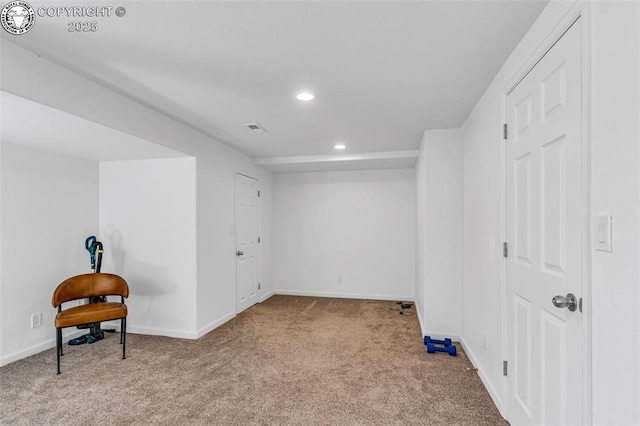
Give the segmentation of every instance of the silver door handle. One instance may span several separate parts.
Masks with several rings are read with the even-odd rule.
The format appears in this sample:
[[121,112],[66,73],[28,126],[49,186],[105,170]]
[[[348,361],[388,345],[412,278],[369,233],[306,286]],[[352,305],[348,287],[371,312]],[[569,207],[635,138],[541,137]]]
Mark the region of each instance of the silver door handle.
[[560,308],[567,308],[568,310],[573,312],[577,309],[578,303],[576,296],[570,292],[566,296],[567,297],[558,295],[552,298],[552,302],[555,307]]
[[237,251],[236,254],[238,256],[242,256],[244,253],[241,251]]

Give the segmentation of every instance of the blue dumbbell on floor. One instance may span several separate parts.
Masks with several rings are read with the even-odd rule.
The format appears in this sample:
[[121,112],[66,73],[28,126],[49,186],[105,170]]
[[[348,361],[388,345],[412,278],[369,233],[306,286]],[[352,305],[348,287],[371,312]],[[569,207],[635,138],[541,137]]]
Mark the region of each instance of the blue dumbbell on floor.
[[430,336],[425,336],[424,339],[424,343],[425,345],[432,344],[444,345],[444,346],[448,347],[452,345],[452,342],[450,338],[446,338],[443,340],[432,339]]
[[427,346],[427,352],[429,353],[442,352],[446,352],[451,356],[455,356],[457,355],[457,351],[455,346],[454,345],[442,347],[438,346],[436,346],[432,343],[428,343]]

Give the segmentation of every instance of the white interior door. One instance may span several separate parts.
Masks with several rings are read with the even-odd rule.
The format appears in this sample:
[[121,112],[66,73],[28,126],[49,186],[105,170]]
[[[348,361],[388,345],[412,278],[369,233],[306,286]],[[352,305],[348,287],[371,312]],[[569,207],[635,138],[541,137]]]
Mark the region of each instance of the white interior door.
[[508,347],[507,404],[507,418],[511,424],[560,425],[582,423],[582,315],[580,306],[572,312],[568,307],[560,307],[562,299],[551,300],[556,296],[575,295],[578,305],[582,294],[583,225],[582,220],[582,156],[581,31],[579,19],[507,97],[508,137],[506,143],[506,206],[508,253],[506,270]]
[[258,270],[259,260],[258,237],[258,180],[240,174],[236,174],[235,198],[236,246],[237,314],[258,302],[259,291]]

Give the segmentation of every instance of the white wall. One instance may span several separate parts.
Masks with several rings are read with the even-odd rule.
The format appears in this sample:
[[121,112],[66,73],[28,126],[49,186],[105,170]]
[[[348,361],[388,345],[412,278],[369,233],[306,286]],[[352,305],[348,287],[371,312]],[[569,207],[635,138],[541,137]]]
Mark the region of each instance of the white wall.
[[[2,236],[3,200],[2,202],[4,191],[2,182],[4,181],[3,177],[4,169],[2,166],[3,162],[3,149],[4,143],[2,143],[2,121],[0,118],[0,310],[2,307],[4,302],[3,291],[3,277],[2,252],[3,254],[2,245]],[[4,322],[2,316],[3,309],[0,311],[0,366],[5,364],[2,360],[4,355],[3,336],[3,332]],[[0,90],[0,116],[2,113],[2,98],[3,94]],[[0,80],[1,78],[1,72],[0,74]]]
[[438,338],[447,337],[457,338],[462,334],[463,314],[461,303],[463,275],[462,249],[463,239],[463,165],[461,133],[458,129],[424,131],[420,149],[420,156],[416,167],[417,217],[416,301],[421,322],[423,334]]
[[[463,264],[464,288],[463,305],[464,314],[463,329],[463,340],[465,348],[499,408],[502,400],[502,368],[503,352],[502,302],[503,294],[501,285],[503,261],[500,255],[502,242],[501,179],[502,162],[499,142],[501,137],[501,113],[499,88],[496,83],[485,94],[463,126],[464,150],[464,189]],[[486,335],[487,351],[483,347],[483,335]]]
[[[463,125],[464,153],[464,345],[499,408],[503,409],[502,351],[503,333],[502,324],[503,300],[501,247],[503,231],[501,171],[502,94],[508,82],[521,72],[523,67],[568,12],[581,8],[587,12],[586,24],[592,23],[592,91],[591,190],[592,200],[591,223],[596,214],[610,213],[614,218],[613,253],[590,252],[593,259],[591,311],[584,312],[587,318],[592,314],[593,326],[593,423],[598,424],[640,424],[639,406],[640,322],[637,314],[640,302],[638,289],[640,249],[639,155],[638,142],[640,138],[638,106],[640,102],[638,83],[640,52],[638,28],[640,3],[615,1],[583,3],[552,1],[511,55]],[[487,351],[482,346],[482,333],[487,335]],[[611,350],[610,342],[621,342],[618,350]],[[589,310],[589,301],[585,299],[585,307]]]
[[426,303],[426,242],[427,244],[426,229],[427,193],[426,188],[427,184],[426,151],[425,136],[423,135],[419,150],[419,155],[415,165],[416,181],[416,243],[415,272],[416,272],[414,293],[415,297],[416,309],[421,329],[422,335],[429,335],[424,323]]
[[[0,262],[2,269],[0,319],[0,366],[56,345],[53,324],[56,311],[51,305],[51,297],[56,286],[68,277],[90,271],[88,254],[83,246],[86,237],[98,231],[98,162],[82,160],[2,142],[1,184],[2,188],[2,221],[0,225],[2,255]],[[42,326],[31,329],[31,314],[42,313]]]
[[[592,217],[602,214],[611,214],[613,218],[613,253],[592,251],[593,273],[592,315],[593,325],[593,424],[640,424],[640,104],[640,2],[593,2],[592,93]],[[608,342],[617,342],[619,350],[612,351]]]
[[260,222],[261,242],[260,246],[261,266],[260,270],[261,300],[271,295],[273,290],[272,269],[270,260],[272,219],[271,202],[273,195],[273,181],[271,173],[255,167],[244,157],[233,156],[221,149],[216,155],[205,154],[197,157],[198,273],[198,294],[197,298],[198,326],[198,334],[202,335],[236,315],[236,238],[233,230],[235,225],[234,206],[234,189],[236,172],[258,179],[261,193],[260,204]]
[[100,238],[105,248],[101,272],[117,273],[126,279],[130,287],[128,327],[129,332],[164,335],[176,337],[196,338],[196,187],[195,158],[178,158],[153,160],[100,162],[99,207]]
[[[483,95],[461,128],[463,141],[464,193],[464,255],[463,306],[464,316],[462,341],[479,374],[499,409],[503,410],[502,399],[504,388],[502,371],[504,330],[502,326],[503,298],[502,278],[503,264],[502,252],[503,230],[502,192],[501,175],[503,169],[502,156],[502,95],[505,85],[512,79],[572,6],[572,2],[551,1],[530,30],[512,53]],[[487,343],[485,351],[483,344],[485,334]]]
[[415,276],[415,170],[407,169],[366,171],[278,174],[275,181],[274,242],[274,279],[277,293],[400,300],[413,300]]
[[[84,118],[196,157],[197,241],[197,327],[199,336],[235,316],[235,237],[231,231],[234,221],[234,175],[237,170],[258,178],[265,198],[272,195],[272,174],[254,165],[249,157],[192,128],[171,119],[91,80],[70,71],[21,48],[1,38],[2,57],[0,89]],[[264,260],[269,257],[271,213],[263,206],[261,222],[264,238],[261,247]],[[270,268],[264,266],[261,270],[261,282],[265,289],[273,289]]]
[[[2,124],[0,119],[0,309],[2,308],[4,301],[2,287],[3,289],[3,279],[2,256],[2,217],[3,204],[2,200],[3,196],[3,168],[2,166],[3,162],[3,145],[1,137],[2,133]],[[0,359],[2,359],[4,353],[3,344],[3,332],[4,322],[2,316],[2,310],[0,310]],[[1,100],[2,96],[2,92],[0,92],[0,105],[2,104]],[[5,364],[1,361],[0,361],[0,366]],[[0,107],[0,115],[1,113],[1,105]]]
[[259,233],[261,238],[260,249],[260,275],[265,281],[261,282],[260,301],[264,301],[275,293],[275,286],[273,278],[273,269],[274,265],[273,254],[273,230],[274,193],[273,184],[271,180],[264,185],[260,182],[259,186],[261,194],[259,201],[260,218],[259,221]]

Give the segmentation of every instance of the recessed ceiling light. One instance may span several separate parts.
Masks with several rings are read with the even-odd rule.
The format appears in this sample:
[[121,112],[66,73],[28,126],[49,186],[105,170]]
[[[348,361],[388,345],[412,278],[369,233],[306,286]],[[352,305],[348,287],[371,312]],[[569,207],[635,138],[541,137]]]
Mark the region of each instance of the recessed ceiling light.
[[343,144],[337,144],[333,147],[336,149],[339,150],[343,150],[347,147]]
[[312,93],[308,92],[301,92],[296,95],[296,98],[301,101],[308,101],[313,100],[315,96]]

